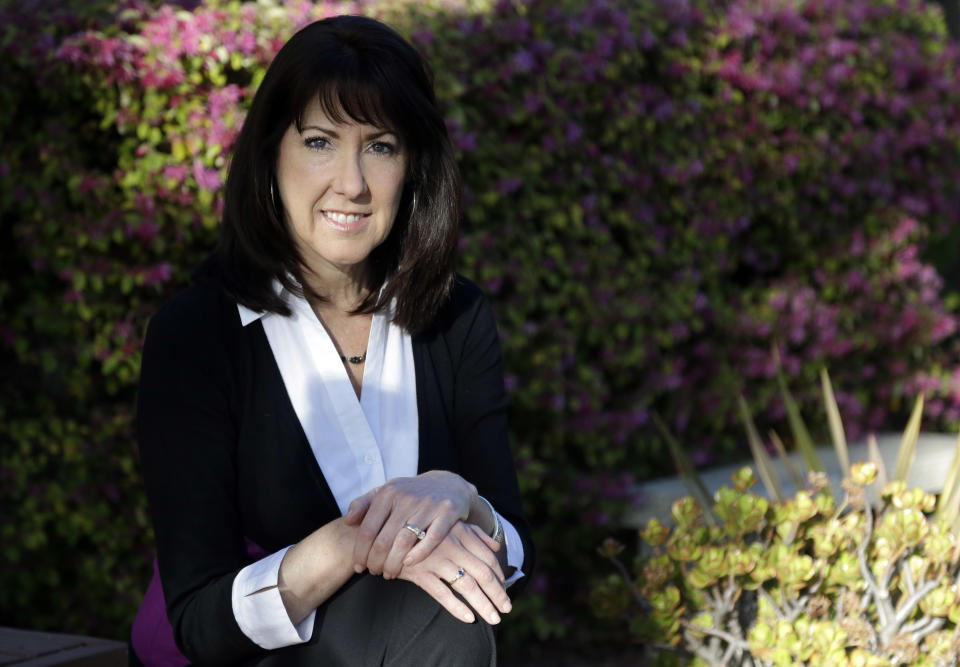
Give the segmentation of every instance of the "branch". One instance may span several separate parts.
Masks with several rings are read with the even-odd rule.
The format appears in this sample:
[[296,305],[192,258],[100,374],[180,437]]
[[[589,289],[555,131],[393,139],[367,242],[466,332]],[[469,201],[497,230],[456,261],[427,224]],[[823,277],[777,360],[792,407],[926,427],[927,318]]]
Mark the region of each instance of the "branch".
[[932,580],[927,580],[901,603],[892,619],[886,623],[881,623],[880,635],[881,645],[886,646],[897,632],[900,627],[910,615],[925,595],[935,589],[939,586],[939,582]]
[[640,604],[641,608],[645,608],[648,603],[640,593],[633,581],[627,569],[619,559],[611,556],[607,556],[608,560],[613,563],[628,586],[635,600]]
[[774,612],[779,620],[786,620],[786,616],[779,606],[766,590],[761,586],[758,589],[759,594],[763,596],[774,610]]
[[747,641],[723,630],[712,628],[708,628],[697,626],[696,631],[704,633],[728,642],[729,645],[738,647],[738,649],[745,650],[749,649],[749,645]]
[[918,643],[926,636],[940,629],[945,623],[945,619],[941,617],[931,619],[930,623],[926,627],[916,631],[912,635],[913,641]]
[[711,667],[724,667],[722,663],[718,662],[715,658],[715,654],[702,645],[701,645],[694,649],[694,654],[707,663]]
[[943,618],[926,616],[913,622],[905,625],[901,628],[901,633],[913,633],[913,641],[918,642],[928,634],[940,628],[945,622]]
[[734,656],[738,652],[742,654],[742,650],[733,644],[728,644],[727,649],[722,657],[722,665],[728,665],[730,661]]
[[804,611],[810,597],[809,595],[803,595],[796,599],[792,605],[792,608],[787,616],[787,621],[794,622]]
[[[888,625],[893,614],[893,609],[889,597],[889,591],[881,590],[871,572],[867,562],[866,553],[869,543],[872,538],[873,518],[873,511],[869,502],[864,502],[864,509],[866,516],[866,533],[858,548],[857,553],[861,574],[866,584],[866,588],[870,595],[874,598],[881,626]],[[863,608],[866,608],[867,598]]]
[[915,591],[915,584],[913,580],[912,572],[908,561],[904,561],[903,572],[904,579],[907,589],[908,595],[912,595]]

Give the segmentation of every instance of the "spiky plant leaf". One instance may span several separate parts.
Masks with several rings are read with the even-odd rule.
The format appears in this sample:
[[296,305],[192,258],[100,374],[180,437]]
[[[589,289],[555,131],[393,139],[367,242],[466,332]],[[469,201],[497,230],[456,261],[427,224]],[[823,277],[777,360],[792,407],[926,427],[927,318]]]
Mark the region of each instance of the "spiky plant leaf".
[[780,459],[797,490],[804,488],[804,482],[800,473],[794,465],[792,460],[789,458],[782,440],[776,432],[772,428],[769,432],[769,436]]
[[960,493],[957,488],[957,482],[960,475],[960,435],[958,441],[950,467],[943,487],[939,496],[935,519],[942,519],[951,524],[960,512]]
[[845,475],[849,473],[850,467],[848,449],[843,426],[838,406],[835,397],[829,375],[825,367],[820,369],[820,376],[824,403],[827,415],[832,441],[837,455],[840,468]]
[[800,414],[799,407],[789,391],[782,369],[778,351],[774,345],[773,351],[776,367],[776,374],[779,387],[786,410],[791,431],[796,445],[809,471],[820,472],[826,471],[818,455],[812,438]]
[[877,488],[884,488],[888,481],[888,477],[885,464],[879,450],[878,443],[875,434],[871,433],[868,437],[867,442],[868,454],[869,460],[877,465],[878,474],[877,475]]
[[771,459],[764,448],[745,399],[740,395],[738,401],[740,412],[746,431],[751,452],[757,465],[758,472],[770,498],[776,502],[782,502],[784,497],[778,474]]
[[669,450],[677,468],[680,478],[690,494],[703,507],[703,516],[711,526],[719,525],[711,510],[712,502],[710,495],[695,467],[683,448],[657,413],[651,411],[650,415],[652,421],[666,442]]
[[918,439],[922,416],[924,399],[921,393],[916,401],[911,415],[903,434],[898,454],[893,480],[905,480],[915,458]]

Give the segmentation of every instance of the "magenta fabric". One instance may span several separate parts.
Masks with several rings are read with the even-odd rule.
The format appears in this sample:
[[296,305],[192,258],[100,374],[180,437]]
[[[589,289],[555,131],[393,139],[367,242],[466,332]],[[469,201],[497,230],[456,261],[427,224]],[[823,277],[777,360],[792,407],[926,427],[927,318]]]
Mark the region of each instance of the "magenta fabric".
[[168,619],[156,559],[153,560],[154,573],[134,621],[131,634],[131,643],[134,651],[142,663],[148,667],[181,667],[190,664],[189,660],[180,652],[174,641],[173,631]]
[[[166,607],[156,557],[153,562],[153,575],[141,604],[135,617],[131,633],[131,643],[134,651],[141,662],[147,667],[183,667],[191,663],[179,650],[174,639],[173,630],[166,613]],[[265,551],[252,541],[246,539],[247,553],[255,560],[267,555]]]

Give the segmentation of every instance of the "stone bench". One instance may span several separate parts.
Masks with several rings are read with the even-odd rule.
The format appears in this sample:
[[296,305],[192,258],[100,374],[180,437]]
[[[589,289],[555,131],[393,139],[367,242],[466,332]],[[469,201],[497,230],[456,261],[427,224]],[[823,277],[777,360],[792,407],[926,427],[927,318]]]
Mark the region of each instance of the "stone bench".
[[127,667],[129,661],[127,643],[88,637],[21,630],[12,628],[0,627],[0,666],[35,667]]

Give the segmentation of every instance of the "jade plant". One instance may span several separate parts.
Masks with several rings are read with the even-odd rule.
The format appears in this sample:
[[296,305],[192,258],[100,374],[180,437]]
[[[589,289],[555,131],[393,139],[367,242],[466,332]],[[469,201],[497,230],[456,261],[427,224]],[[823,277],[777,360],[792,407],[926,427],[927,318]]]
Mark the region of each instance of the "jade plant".
[[[673,502],[670,520],[651,519],[639,532],[644,545],[631,571],[620,561],[624,546],[609,538],[599,550],[619,569],[593,591],[594,608],[601,616],[629,618],[632,636],[652,649],[661,664],[724,665],[956,665],[960,654],[960,554],[957,481],[960,459],[956,454],[940,497],[906,485],[905,478],[915,452],[923,401],[919,399],[908,424],[895,471],[889,482],[874,443],[870,447],[872,461],[850,464],[839,488],[832,490],[815,454],[805,482],[793,497],[784,497],[770,462],[753,450],[766,493],[753,492],[759,476],[747,465],[732,475],[732,485],[717,490],[709,504],[702,501],[702,488],[692,483],[693,494]],[[846,463],[846,446],[827,375],[823,373],[823,390],[839,461]],[[751,441],[757,437],[748,414],[744,415]]]

